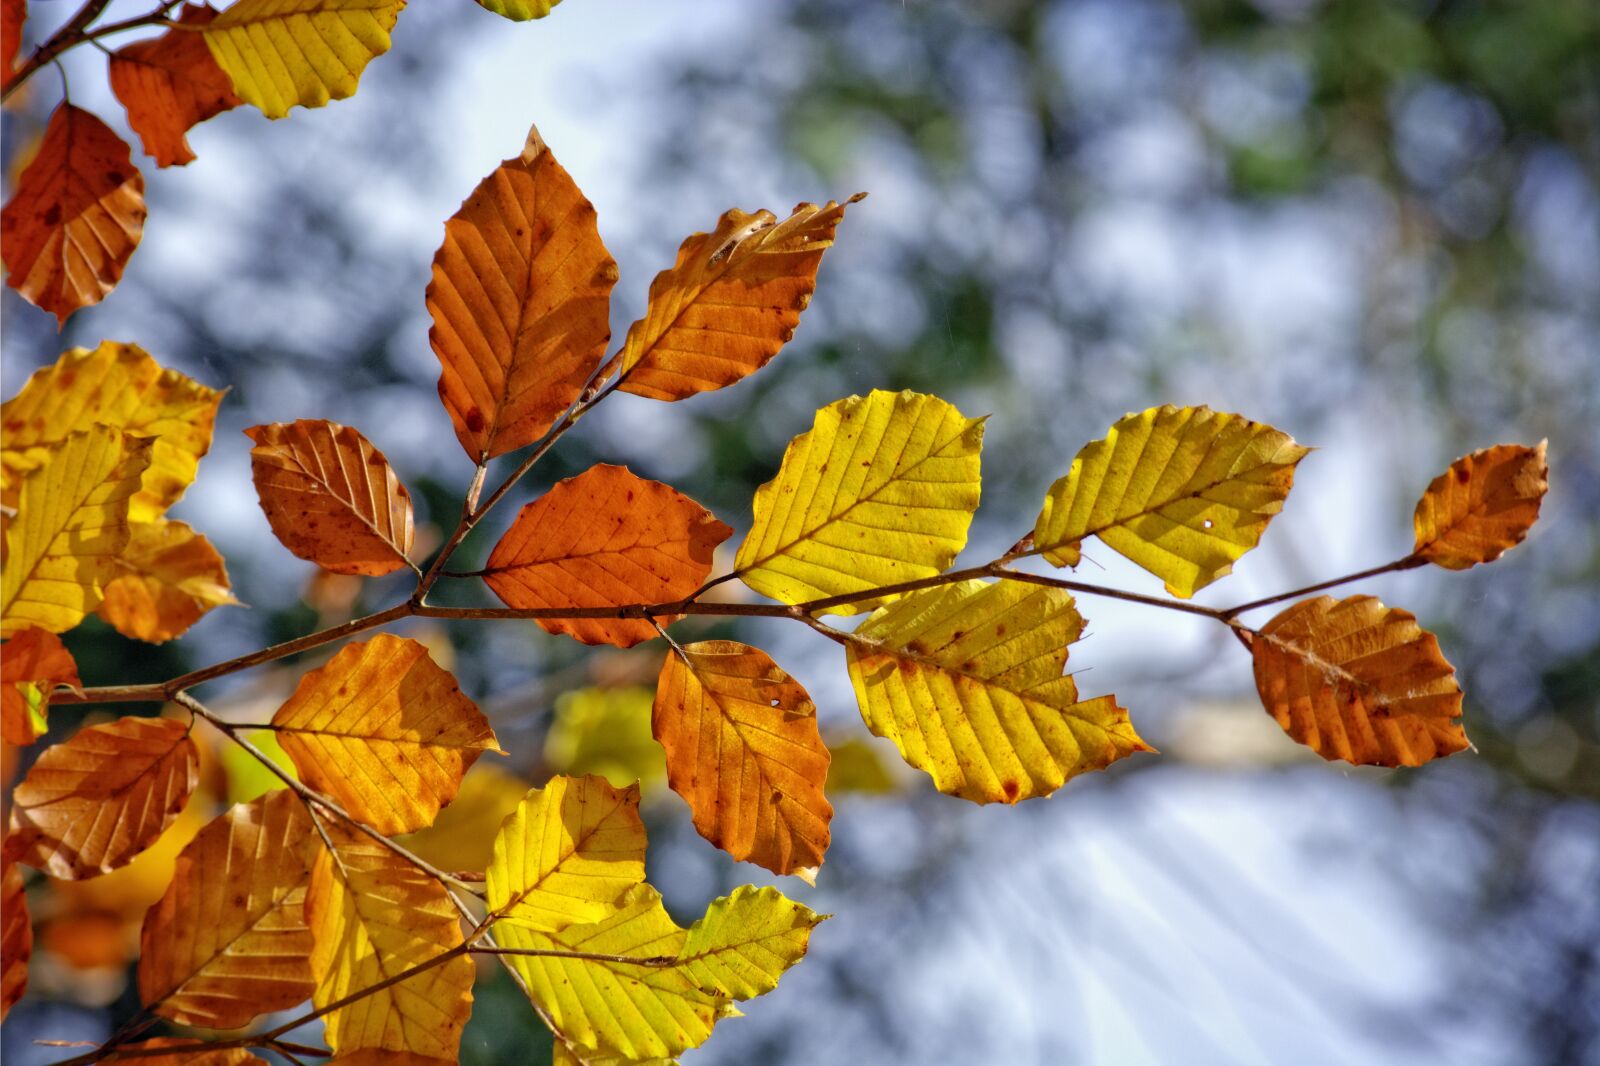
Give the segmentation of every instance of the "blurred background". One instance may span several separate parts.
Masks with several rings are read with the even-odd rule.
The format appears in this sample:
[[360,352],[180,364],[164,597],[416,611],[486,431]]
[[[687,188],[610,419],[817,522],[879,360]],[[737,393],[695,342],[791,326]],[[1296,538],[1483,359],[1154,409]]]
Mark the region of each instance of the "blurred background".
[[[1591,0],[788,0],[760,4],[571,0],[540,23],[513,25],[460,0],[412,4],[353,99],[272,124],[243,108],[192,130],[195,164],[146,173],[151,219],[121,287],[57,336],[52,318],[4,291],[4,393],[68,346],[130,340],[210,386],[232,386],[197,484],[175,510],[222,550],[245,608],[220,608],[171,646],[134,646],[94,620],[68,636],[87,684],[159,679],[394,602],[405,583],[319,578],[274,541],[254,498],[243,426],[318,416],[356,425],[387,453],[417,496],[422,540],[453,525],[470,468],[437,401],[423,293],[444,220],[534,124],[598,209],[602,236],[621,266],[612,323],[619,338],[681,239],[722,213],[871,193],[846,218],[796,338],[769,368],[733,388],[670,406],[619,394],[568,436],[510,503],[603,459],[675,485],[743,532],[752,495],[820,404],[874,388],[930,390],[988,422],[983,503],[964,562],[988,561],[1031,527],[1045,488],[1121,414],[1168,401],[1241,412],[1317,446],[1266,541],[1200,601],[1224,606],[1405,556],[1415,497],[1456,455],[1502,441],[1550,441],[1551,491],[1531,540],[1491,568],[1394,573],[1353,587],[1416,613],[1460,672],[1476,751],[1411,772],[1366,772],[1308,757],[1258,708],[1247,655],[1212,622],[1083,597],[1089,637],[1071,651],[1085,693],[1116,692],[1161,756],[1133,758],[1012,810],[941,797],[861,725],[837,647],[794,625],[682,622],[680,639],[732,635],[763,647],[811,690],[835,755],[833,845],[815,890],[786,879],[783,890],[835,918],[820,928],[807,961],[685,1063],[1600,1063],[1600,7]],[[509,759],[487,758],[424,848],[459,867],[482,862],[499,815],[551,772],[593,770],[645,782],[651,877],[685,919],[736,884],[769,879],[698,839],[647,738],[657,647],[597,653],[523,623],[411,626],[490,714]],[[177,848],[222,805],[266,787],[260,772],[219,753],[189,814],[153,854],[112,878],[30,889],[39,938],[31,990],[3,1030],[3,1056],[17,1066],[62,1057],[32,1039],[99,1040],[138,1007],[127,980],[142,909],[161,893]],[[537,1061],[538,1022],[506,980],[485,969],[463,1061]],[[216,682],[200,694],[239,721],[265,721],[315,657]],[[46,71],[4,116],[8,177],[59,99],[59,78]],[[73,100],[125,131],[99,52],[81,48],[67,60]],[[1158,582],[1091,544],[1080,577],[1154,593]],[[466,544],[461,564],[483,558],[515,511],[507,505]],[[53,710],[51,741],[104,708]],[[34,41],[70,6],[34,0]],[[481,589],[448,588],[450,602],[487,602]]]

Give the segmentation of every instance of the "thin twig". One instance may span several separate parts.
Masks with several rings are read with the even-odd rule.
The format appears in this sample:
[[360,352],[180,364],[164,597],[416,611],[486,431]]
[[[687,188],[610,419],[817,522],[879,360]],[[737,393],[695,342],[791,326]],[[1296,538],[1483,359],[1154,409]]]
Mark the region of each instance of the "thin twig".
[[1220,612],[1223,618],[1228,619],[1247,611],[1292,599],[1296,599],[1319,591],[1382,574],[1410,569],[1426,565],[1427,560],[1417,555],[1411,555],[1377,567],[1321,582],[1291,591],[1278,594],[1228,608]]

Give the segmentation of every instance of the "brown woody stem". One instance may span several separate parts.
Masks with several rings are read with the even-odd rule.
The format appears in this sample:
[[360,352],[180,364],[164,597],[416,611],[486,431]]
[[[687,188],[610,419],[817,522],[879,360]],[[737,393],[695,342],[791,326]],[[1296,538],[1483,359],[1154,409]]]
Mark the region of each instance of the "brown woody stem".
[[15,72],[0,94],[0,101],[9,99],[11,95],[43,67],[57,60],[62,54],[82,44],[95,41],[103,37],[138,28],[166,24],[168,12],[182,0],[174,0],[162,4],[152,12],[90,30],[91,25],[110,4],[110,0],[89,0],[75,14],[31,54]]

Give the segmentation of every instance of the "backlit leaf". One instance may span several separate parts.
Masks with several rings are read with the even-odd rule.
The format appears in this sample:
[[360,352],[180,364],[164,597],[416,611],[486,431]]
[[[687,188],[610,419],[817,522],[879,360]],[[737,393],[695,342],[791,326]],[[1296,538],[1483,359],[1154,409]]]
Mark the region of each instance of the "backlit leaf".
[[198,779],[198,752],[185,723],[162,718],[125,717],[105,724],[82,728],[70,739],[43,751],[13,795],[5,848],[9,856],[64,880],[91,877],[124,866],[159,837],[184,807]]
[[894,742],[909,765],[928,773],[941,791],[980,803],[1016,801],[1049,794],[1078,773],[1100,769],[1134,752],[1149,750],[1111,695],[1081,701],[1073,677],[1064,675],[1068,646],[1080,637],[1084,625],[1067,591],[1009,580],[990,583],[971,581],[917,591],[879,610],[859,627],[847,649],[850,674],[864,718],[871,731]]
[[1033,548],[1056,566],[1075,566],[1079,563],[1082,540],[1092,535],[1165,582],[1168,593],[1185,598],[1231,571],[1234,562],[1257,544],[1271,518],[1280,511],[1292,486],[1296,463],[1310,451],[1273,427],[1203,407],[1166,406],[1123,417],[1104,437],[1083,447],[1067,474],[1051,485],[1032,536]]
[[545,761],[558,772],[573,776],[597,774],[620,789],[637,782],[646,795],[666,780],[666,768],[661,747],[653,737],[650,722],[654,692],[645,686],[614,687],[591,687],[563,694],[556,702],[555,711],[544,747]]
[[[525,506],[489,557],[483,579],[501,600],[514,609],[607,607],[677,601],[698,590],[711,569],[714,549],[733,532],[699,504],[664,484],[639,478],[622,466],[601,464],[556,485],[541,498]],[[655,637],[658,630],[646,619],[562,619],[538,619],[547,632],[567,634],[587,644],[609,643],[625,648]],[[660,624],[670,624],[672,617],[661,617]]]
[[279,742],[293,760],[303,782],[338,801],[350,814],[386,834],[410,832],[428,825],[457,792],[462,776],[484,750],[497,750],[493,731],[474,703],[461,692],[455,679],[432,660],[424,646],[417,641],[382,633],[369,641],[348,644],[324,666],[303,675],[295,692],[272,718]]
[[774,991],[782,974],[805,955],[812,929],[826,918],[783,896],[776,888],[741,886],[730,896],[713,901],[705,915],[690,928],[680,957],[691,978],[703,990],[742,1001]]
[[485,871],[492,861],[494,841],[501,825],[515,811],[529,787],[526,782],[496,764],[479,761],[464,777],[455,799],[441,811],[429,827],[401,838],[401,843],[410,851],[439,868],[449,871]]
[[[791,604],[929,577],[943,571],[965,544],[971,517],[979,502],[982,419],[966,419],[956,408],[935,396],[874,391],[866,397],[853,396],[818,410],[813,428],[790,442],[776,478],[757,489],[752,526],[734,561],[743,581],[758,592]],[[891,598],[879,597],[830,608],[828,613],[859,613]]]
[[61,325],[78,309],[98,303],[115,287],[140,240],[146,214],[143,177],[131,162],[131,152],[112,130],[91,113],[64,102],[53,113],[37,154],[20,176],[13,196],[0,213],[0,227],[5,235],[3,258],[8,272],[7,283],[30,302],[55,315]]
[[295,555],[338,573],[378,576],[407,566],[414,538],[412,498],[383,454],[355,429],[322,419],[253,426],[244,432],[253,440],[252,471],[260,502],[276,536]]
[[445,238],[436,255],[425,301],[433,321],[429,339],[442,367],[438,390],[463,447],[474,461],[495,457],[535,441],[571,405],[599,364],[610,337],[608,308],[618,269],[599,237],[594,209],[534,129],[530,130],[522,155],[504,162],[482,182],[445,226]]
[[238,603],[232,596],[224,560],[206,539],[182,521],[160,519],[131,526],[129,542],[119,557],[120,573],[105,586],[97,613],[125,636],[157,644],[178,636],[214,607]]
[[548,15],[561,0],[477,0],[480,6],[513,21],[523,21],[542,18]]
[[783,222],[764,209],[752,215],[736,209],[723,214],[714,232],[692,234],[680,247],[676,264],[653,279],[646,316],[631,327],[619,357],[624,391],[662,400],[674,400],[730,385],[764,366],[790,340],[815,287],[817,270],[848,205],[864,197],[860,194],[842,203],[802,204]]
[[[191,127],[242,103],[233,90],[232,79],[218,65],[202,34],[184,29],[173,29],[158,37],[135,42],[113,52],[109,64],[110,87],[127,110],[129,125],[140,135],[145,151],[162,167],[185,164],[196,158],[184,136]],[[184,4],[178,22],[185,26],[205,26],[213,20],[217,14],[206,4]]]
[[1463,697],[1451,665],[1443,656],[1434,635],[1420,628],[1413,615],[1365,595],[1340,600],[1324,595],[1297,603],[1273,618],[1252,641],[1256,686],[1266,708],[1291,737],[1328,759],[1383,766],[1418,765],[1470,746],[1459,721]]
[[[266,1061],[242,1048],[221,1048],[214,1050],[180,1050],[161,1055],[110,1053],[101,1061],[124,1062],[141,1066],[258,1066],[266,1066]],[[196,1041],[190,1038],[164,1037],[120,1045],[121,1052],[132,1052],[166,1048],[194,1048]]]
[[1416,555],[1444,568],[1458,570],[1493,561],[1522,541],[1537,518],[1549,483],[1545,442],[1536,446],[1500,445],[1475,452],[1456,460],[1446,472],[1433,480],[1417,505],[1414,516]]
[[0,733],[7,744],[29,745],[45,732],[48,726],[46,713],[51,694],[59,684],[81,692],[81,685],[75,661],[58,637],[45,630],[30,626],[6,641],[0,654]]
[[20,868],[8,859],[3,861],[3,871],[0,875],[0,1020],[26,990],[33,939],[31,918],[27,905],[24,881]]
[[666,753],[669,784],[689,804],[697,831],[736,860],[754,862],[777,874],[808,873],[821,864],[830,839],[831,807],[823,793],[830,757],[818,730],[815,707],[804,688],[760,650],[734,641],[716,640],[691,644],[669,655],[663,665],[652,715],[653,731]]
[[218,1029],[238,1028],[262,1013],[286,1009],[308,998],[313,988],[309,959],[313,941],[304,917],[304,897],[310,872],[308,842],[314,842],[311,820],[298,796],[280,789],[246,804],[235,805],[200,831],[179,856],[172,881],[160,901],[145,915],[137,980],[141,1002],[156,1013],[183,1024]]
[[16,59],[20,51],[27,11],[27,0],[0,0],[0,87],[9,86],[16,67]]

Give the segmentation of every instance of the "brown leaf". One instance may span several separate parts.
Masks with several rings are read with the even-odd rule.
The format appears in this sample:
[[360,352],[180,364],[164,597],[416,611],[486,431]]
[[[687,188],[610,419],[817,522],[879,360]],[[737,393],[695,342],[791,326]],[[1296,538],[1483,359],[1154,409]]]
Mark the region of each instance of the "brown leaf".
[[136,1055],[122,1053],[164,1048],[194,1048],[197,1042],[194,1038],[162,1037],[124,1045],[100,1061],[113,1062],[125,1062],[142,1066],[251,1066],[255,1064],[266,1066],[265,1061],[242,1048],[221,1048],[214,1050],[180,1050],[166,1055]]
[[310,997],[313,984],[309,961],[313,941],[304,917],[304,897],[310,871],[311,820],[298,796],[282,788],[235,806],[209,823],[182,852],[166,894],[147,913],[142,930],[138,980],[141,1003],[158,1014],[184,1024],[217,1029],[238,1028],[262,1013],[286,1009]]
[[32,303],[56,315],[61,325],[78,309],[100,302],[117,284],[141,237],[146,214],[143,177],[131,162],[130,150],[109,127],[91,113],[63,102],[53,113],[36,157],[22,173],[13,196],[0,215],[8,284]]
[[[697,503],[663,483],[641,479],[622,466],[601,464],[553,486],[543,497],[525,506],[489,557],[484,580],[501,600],[512,608],[599,608],[669,602],[685,597],[697,590],[710,571],[714,548],[732,534],[730,529]],[[585,643],[630,647],[657,635],[648,619],[538,619],[547,632],[567,634]],[[674,620],[661,616],[662,626]]]
[[1340,759],[1356,764],[1415,766],[1470,746],[1459,722],[1462,695],[1451,665],[1443,656],[1434,635],[1422,629],[1407,611],[1387,607],[1371,596],[1355,596],[1340,600],[1322,596],[1295,604],[1272,619],[1252,641],[1256,686],[1268,711],[1290,735],[1330,761]]
[[36,627],[29,627],[5,642],[0,661],[0,734],[8,744],[29,745],[45,732],[47,726],[46,711],[52,691],[61,684],[81,693],[81,683],[74,658],[56,635]]
[[463,446],[474,461],[491,458],[533,442],[571,405],[599,364],[610,337],[608,308],[618,269],[599,237],[594,209],[534,130],[530,130],[524,151],[489,174],[446,225],[446,236],[434,259],[426,300],[433,322],[429,340],[443,367],[438,390]]
[[1549,483],[1545,441],[1535,447],[1504,443],[1457,459],[1446,472],[1433,480],[1417,505],[1414,516],[1417,556],[1444,568],[1458,570],[1493,561],[1523,540],[1536,520]]
[[252,450],[252,472],[260,501],[276,536],[295,555],[338,573],[378,576],[407,566],[414,535],[411,497],[383,454],[355,429],[324,420],[301,420],[291,423],[260,425],[244,430],[256,445]]
[[91,877],[123,866],[156,840],[184,807],[198,779],[198,750],[185,723],[163,718],[125,717],[109,723],[80,729],[70,740],[44,750],[14,793],[5,848],[11,857],[64,880]]
[[33,943],[32,923],[27,906],[24,882],[20,868],[13,862],[5,859],[0,877],[0,1020],[26,991],[29,964]]
[[[241,104],[228,75],[218,65],[201,33],[174,28],[159,37],[135,42],[112,53],[108,67],[111,89],[127,110],[129,124],[141,137],[146,153],[154,158],[160,167],[186,164],[196,158],[184,135],[192,126]],[[206,26],[217,14],[206,4],[184,4],[179,23],[188,26]]]
[[27,11],[27,0],[0,0],[0,87],[9,87],[16,68],[15,61],[20,51]]
[[215,606],[238,603],[232,596],[224,560],[209,542],[185,523],[166,519],[132,526],[130,540],[119,560],[123,572],[105,586],[97,613],[126,637],[159,644],[180,635]]
[[764,366],[790,340],[815,287],[817,270],[847,207],[865,197],[861,192],[841,204],[831,201],[821,207],[803,202],[781,223],[767,210],[752,215],[736,209],[723,214],[714,232],[692,234],[680,247],[675,265],[652,280],[646,316],[632,325],[618,359],[624,377],[622,390],[657,399],[674,400],[730,385]]
[[690,806],[695,826],[702,836],[737,860],[753,862],[781,875],[808,871],[820,865],[829,842],[832,809],[822,792],[831,758],[819,735],[814,705],[803,687],[757,648],[724,639],[691,644],[665,658],[652,715],[653,732],[666,753],[669,784]]

